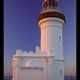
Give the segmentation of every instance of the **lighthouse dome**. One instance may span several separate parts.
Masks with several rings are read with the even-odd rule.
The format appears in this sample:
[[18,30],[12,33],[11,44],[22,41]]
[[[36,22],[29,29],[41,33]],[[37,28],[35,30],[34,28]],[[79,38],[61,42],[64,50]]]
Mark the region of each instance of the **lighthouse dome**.
[[59,1],[57,0],[44,0],[42,4],[42,10],[43,8],[42,12],[44,12],[49,11],[47,12],[52,11],[58,11],[59,9]]

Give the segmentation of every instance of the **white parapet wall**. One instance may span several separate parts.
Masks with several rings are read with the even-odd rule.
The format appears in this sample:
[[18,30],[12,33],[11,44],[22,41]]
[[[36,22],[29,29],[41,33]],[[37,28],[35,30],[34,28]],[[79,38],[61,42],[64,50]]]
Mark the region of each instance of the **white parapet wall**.
[[64,62],[63,60],[57,60],[53,57],[55,56],[49,55],[45,52],[41,52],[39,47],[37,47],[35,53],[29,52],[31,53],[27,53],[26,51],[19,50],[21,49],[16,50],[16,53],[13,57],[12,65],[13,69],[13,80],[53,80],[54,77],[54,80],[58,80],[57,79],[61,80],[65,79],[63,78],[64,74],[63,76],[64,71],[63,68],[64,70],[63,66]]

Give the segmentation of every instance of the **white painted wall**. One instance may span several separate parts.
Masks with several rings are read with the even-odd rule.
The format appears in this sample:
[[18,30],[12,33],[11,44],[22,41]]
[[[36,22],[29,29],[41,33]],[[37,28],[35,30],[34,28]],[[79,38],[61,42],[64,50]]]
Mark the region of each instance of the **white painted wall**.
[[[20,57],[16,55],[15,56],[13,59],[13,80],[64,80],[64,62],[60,60],[55,60],[54,57],[50,57],[46,55],[45,57],[41,57],[37,56],[37,53],[35,58],[33,55],[33,57],[31,56],[30,58],[31,53],[30,55],[25,57],[26,56],[22,57],[20,55]],[[29,66],[24,65],[28,62],[30,61],[34,62],[35,61],[37,65],[36,65],[32,63],[31,62],[31,66],[29,63]],[[60,70],[62,70],[62,74],[60,74]]]
[[[30,54],[27,56],[26,57],[23,53],[23,55],[19,55],[19,54],[14,56],[13,59],[13,66],[12,64],[13,68],[13,80],[46,80],[46,69],[47,71],[46,66],[46,57],[48,56],[45,56],[39,57],[39,55],[35,53],[36,55],[37,56],[32,56],[32,54]],[[29,64],[30,65],[26,65],[28,62]],[[30,62],[32,61],[32,63],[29,63]],[[14,61],[15,59],[15,63]],[[37,63],[34,63],[35,62]]]
[[[49,53],[47,52],[52,51],[53,52],[53,56],[57,59],[63,59],[63,39],[62,32],[62,28],[64,24],[64,21],[62,19],[56,18],[52,17],[54,18],[47,18],[40,20],[38,24],[39,24],[41,32],[41,50],[46,52]],[[60,38],[62,39],[59,39]]]
[[53,60],[50,59],[49,61],[51,62],[48,62],[48,69],[47,70],[48,80],[64,80],[64,62],[62,61],[51,59]]

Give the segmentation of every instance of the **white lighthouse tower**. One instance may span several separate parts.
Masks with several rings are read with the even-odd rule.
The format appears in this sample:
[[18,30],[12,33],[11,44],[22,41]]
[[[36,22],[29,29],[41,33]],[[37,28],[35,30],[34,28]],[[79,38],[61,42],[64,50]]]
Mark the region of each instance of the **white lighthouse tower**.
[[20,49],[16,50],[16,54],[13,57],[12,65],[13,71],[13,80],[64,80],[64,66],[63,49],[63,40],[62,29],[65,23],[65,16],[60,12],[59,7],[59,1],[57,0],[44,0],[42,4],[42,9],[41,13],[38,17],[38,23],[41,33],[41,45],[40,47],[36,47],[36,50],[34,54],[31,50],[30,52],[24,51],[24,52],[21,50]]
[[[46,51],[44,52],[48,53],[48,56],[54,56],[54,59],[53,59],[51,64],[54,66],[49,67],[49,71],[51,71],[49,74],[52,76],[49,76],[49,80],[64,80],[64,65],[63,50],[63,40],[62,29],[65,23],[65,16],[60,12],[59,5],[59,0],[44,0],[42,4],[42,10],[40,16],[38,18],[38,24],[40,28],[41,32],[41,51]],[[52,78],[54,79],[51,79]]]
[[48,54],[54,56],[56,60],[57,59],[63,60],[63,42],[62,29],[65,22],[65,18],[63,14],[60,12],[59,7],[59,1],[57,0],[44,0],[43,4],[42,2],[42,7],[43,9],[39,17],[38,18],[38,24],[40,28],[41,32],[41,50],[47,52],[47,53],[52,52],[52,54]]

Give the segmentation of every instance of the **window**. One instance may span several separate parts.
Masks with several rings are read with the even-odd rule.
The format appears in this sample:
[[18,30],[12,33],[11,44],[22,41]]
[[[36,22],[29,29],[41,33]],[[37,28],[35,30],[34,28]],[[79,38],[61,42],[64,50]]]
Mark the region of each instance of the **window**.
[[48,5],[47,1],[43,3],[44,8],[46,9],[48,6]]
[[62,75],[62,69],[60,69],[60,75]]
[[59,36],[59,41],[61,41],[61,36]]
[[53,1],[55,2],[52,2],[52,7],[55,8],[58,6],[57,1]]

